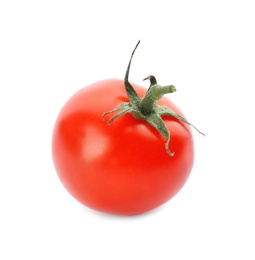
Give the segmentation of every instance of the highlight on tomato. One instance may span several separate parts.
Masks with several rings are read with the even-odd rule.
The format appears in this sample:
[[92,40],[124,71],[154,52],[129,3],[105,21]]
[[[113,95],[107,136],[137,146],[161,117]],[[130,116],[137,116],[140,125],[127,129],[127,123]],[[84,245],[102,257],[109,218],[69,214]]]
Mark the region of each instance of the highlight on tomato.
[[199,133],[203,134],[186,120],[180,109],[170,100],[163,95],[175,92],[176,88],[172,85],[162,86],[158,84],[156,79],[152,74],[144,79],[151,83],[148,89],[129,82],[129,72],[133,56],[140,42],[139,40],[132,54],[126,72],[124,80],[116,79],[108,79],[97,82],[83,88],[76,93],[65,103],[56,120],[52,137],[52,155],[55,168],[60,180],[68,192],[83,205],[102,212],[120,215],[134,215],[144,213],[158,207],[173,198],[182,188],[190,175],[194,160],[194,150],[191,126],[195,128]]

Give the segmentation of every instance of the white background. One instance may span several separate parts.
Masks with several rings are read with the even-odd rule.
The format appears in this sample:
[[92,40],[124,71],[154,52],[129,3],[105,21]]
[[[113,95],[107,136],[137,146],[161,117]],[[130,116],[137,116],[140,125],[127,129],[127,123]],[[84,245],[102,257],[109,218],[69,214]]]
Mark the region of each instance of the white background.
[[[252,0],[176,1],[103,0],[83,1],[46,1],[22,1],[0,0],[0,187],[0,259],[138,259],[255,259],[255,198],[254,177],[255,129],[254,125],[255,51],[255,8]],[[109,216],[83,207],[68,194],[60,182],[53,166],[51,155],[51,136],[54,123],[59,111],[68,98],[81,88],[96,81],[108,78],[123,78],[131,52],[139,39],[141,43],[134,57],[129,81],[148,87],[148,82],[142,82],[143,78],[151,74],[156,76],[159,84],[175,84],[177,92],[169,96],[181,109],[189,120],[207,134],[205,138],[194,131],[196,158],[192,173],[187,183],[178,195],[162,207],[143,215],[132,217]]]

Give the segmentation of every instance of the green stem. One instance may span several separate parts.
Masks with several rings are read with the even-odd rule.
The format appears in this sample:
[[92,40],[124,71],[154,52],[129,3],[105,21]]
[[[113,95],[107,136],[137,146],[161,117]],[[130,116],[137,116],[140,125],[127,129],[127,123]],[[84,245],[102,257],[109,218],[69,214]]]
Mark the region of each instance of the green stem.
[[[108,123],[112,123],[111,122],[127,113],[131,113],[134,117],[139,119],[144,120],[150,125],[156,129],[166,140],[165,147],[167,153],[172,157],[174,153],[170,152],[169,148],[170,138],[170,133],[161,117],[164,116],[169,116],[177,119],[181,121],[194,127],[193,125],[189,123],[186,119],[176,113],[172,110],[166,106],[161,106],[155,103],[158,99],[162,98],[164,94],[175,92],[176,88],[172,85],[162,86],[158,85],[155,77],[151,75],[144,79],[150,80],[150,86],[142,99],[138,95],[132,85],[130,84],[128,79],[131,62],[136,49],[140,42],[139,40],[136,46],[131,55],[125,75],[124,82],[126,92],[130,102],[124,102],[115,108],[103,114],[102,117],[103,119],[107,114],[117,112],[116,114],[111,117]],[[198,130],[197,128],[194,129]]]
[[175,86],[173,85],[162,86],[158,85],[153,85],[155,86],[152,86],[150,90],[151,94],[155,100],[157,100],[163,97],[164,94],[167,94],[175,92],[176,90]]
[[173,85],[161,86],[157,84],[151,86],[150,87],[143,98],[141,100],[139,106],[140,109],[142,114],[147,115],[151,113],[153,109],[153,107],[156,101],[157,100],[163,97],[164,94],[172,93],[176,91],[176,89]]

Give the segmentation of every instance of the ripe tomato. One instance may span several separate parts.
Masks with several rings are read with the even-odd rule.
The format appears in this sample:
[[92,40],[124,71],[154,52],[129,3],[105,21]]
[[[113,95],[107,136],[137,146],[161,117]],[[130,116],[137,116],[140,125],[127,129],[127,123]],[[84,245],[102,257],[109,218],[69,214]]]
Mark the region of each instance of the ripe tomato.
[[[138,119],[127,113],[114,121],[111,125],[107,124],[108,115],[102,121],[102,114],[107,111],[128,100],[123,80],[109,79],[92,84],[80,90],[69,99],[62,109],[56,121],[53,133],[52,144],[52,153],[56,170],[61,181],[70,194],[80,202],[89,207],[104,212],[123,215],[131,215],[143,213],[159,206],[171,199],[183,186],[187,180],[192,168],[194,157],[193,140],[190,126],[175,118],[163,116],[166,127],[171,133],[170,150],[175,152],[174,156],[169,156],[164,147],[165,140],[159,132],[145,121]],[[167,98],[163,97],[157,103],[168,107],[183,117],[182,112]],[[147,92],[145,88],[132,84],[138,95],[142,96]]]
[[[113,79],[101,81],[88,86],[79,91],[69,99],[62,109],[58,117],[53,131],[52,150],[54,164],[60,179],[71,195],[83,204],[97,210],[109,213],[124,215],[131,215],[143,213],[159,206],[171,199],[182,187],[188,178],[192,168],[194,157],[193,140],[189,122],[185,119],[181,111],[169,100],[162,95],[176,91],[173,85],[162,86],[158,85],[155,77],[151,75],[147,77],[151,84],[148,90],[139,86],[129,83],[128,78],[131,61],[139,41],[131,55],[124,81]],[[110,118],[109,123],[115,122],[109,125],[101,119],[116,111],[114,116]]]

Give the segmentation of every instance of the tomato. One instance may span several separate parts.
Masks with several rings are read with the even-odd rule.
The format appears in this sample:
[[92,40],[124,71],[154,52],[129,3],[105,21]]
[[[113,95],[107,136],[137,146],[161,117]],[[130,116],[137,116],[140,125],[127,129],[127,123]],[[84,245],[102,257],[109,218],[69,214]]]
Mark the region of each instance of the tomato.
[[[123,80],[110,79],[98,82],[84,88],[71,97],[62,109],[55,124],[52,142],[52,150],[54,162],[59,178],[68,191],[79,201],[89,207],[105,212],[126,215],[139,214],[150,210],[166,202],[180,190],[188,178],[192,168],[194,157],[193,139],[190,127],[186,124],[174,118],[164,117],[165,124],[171,132],[170,149],[176,153],[171,158],[166,152],[163,144],[165,140],[153,127],[129,114],[115,120],[111,125],[107,124],[106,120],[102,121],[102,114],[123,102],[128,100],[125,92]],[[162,98],[158,103],[169,107],[177,113],[182,115],[181,111],[167,98]],[[141,96],[145,93],[146,89],[133,84],[136,90]]]
[[[165,203],[178,193],[187,180],[192,169],[194,158],[194,151],[192,134],[189,124],[170,116],[162,116],[165,125],[171,134],[170,149],[174,154],[169,154],[164,146],[166,139],[155,127],[129,113],[124,114],[115,120],[110,125],[106,122],[111,118],[106,113],[104,121],[101,116],[121,103],[129,101],[124,86],[124,80],[110,79],[97,82],[81,89],[70,98],[59,113],[54,128],[52,139],[52,152],[54,164],[58,175],[64,186],[71,195],[81,203],[93,209],[104,212],[121,215],[132,215],[144,213]],[[179,115],[184,118],[182,112],[168,98],[163,97],[156,104],[166,106]],[[148,89],[132,84],[138,96],[143,97]]]

